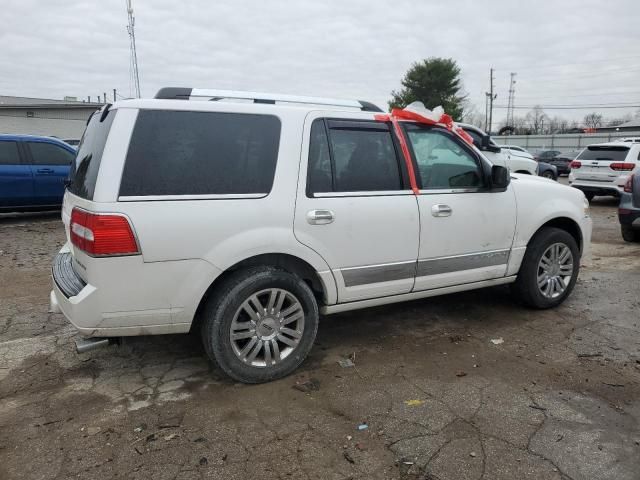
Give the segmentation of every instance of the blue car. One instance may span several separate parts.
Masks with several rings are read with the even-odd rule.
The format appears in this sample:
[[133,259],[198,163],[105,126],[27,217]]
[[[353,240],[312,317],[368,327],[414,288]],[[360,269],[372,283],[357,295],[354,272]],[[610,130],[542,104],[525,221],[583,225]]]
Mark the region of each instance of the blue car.
[[40,136],[0,134],[0,211],[17,211],[40,210],[57,208],[61,206],[65,188],[65,181],[69,175],[70,167],[76,153],[75,149],[58,139]]

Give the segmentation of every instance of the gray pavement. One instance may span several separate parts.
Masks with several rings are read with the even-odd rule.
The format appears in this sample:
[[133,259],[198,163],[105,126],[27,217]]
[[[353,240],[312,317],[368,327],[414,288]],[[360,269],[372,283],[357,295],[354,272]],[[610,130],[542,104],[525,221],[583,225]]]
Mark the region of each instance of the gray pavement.
[[[135,337],[120,345],[83,354],[74,353],[74,332],[60,315],[47,313],[50,260],[64,240],[57,214],[0,217],[0,479],[126,478],[131,479],[466,479],[640,479],[640,245],[625,244],[619,235],[614,200],[597,197],[592,208],[595,225],[591,258],[585,258],[581,277],[571,298],[557,310],[538,312],[515,305],[503,287],[370,309],[322,318],[316,345],[297,374],[269,384],[249,386],[232,383],[207,361],[197,336]],[[337,360],[354,357],[355,368],[341,368]]]

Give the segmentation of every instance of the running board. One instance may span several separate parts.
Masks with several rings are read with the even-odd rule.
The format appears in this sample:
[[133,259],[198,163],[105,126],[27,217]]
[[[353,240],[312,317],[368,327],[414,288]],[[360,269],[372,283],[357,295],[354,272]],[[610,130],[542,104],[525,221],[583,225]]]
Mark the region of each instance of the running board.
[[511,276],[458,285],[396,295],[376,298],[345,303],[325,306],[320,309],[320,313],[325,315],[344,312],[358,309],[379,306],[430,297],[487,287],[511,283],[515,282],[516,275]]

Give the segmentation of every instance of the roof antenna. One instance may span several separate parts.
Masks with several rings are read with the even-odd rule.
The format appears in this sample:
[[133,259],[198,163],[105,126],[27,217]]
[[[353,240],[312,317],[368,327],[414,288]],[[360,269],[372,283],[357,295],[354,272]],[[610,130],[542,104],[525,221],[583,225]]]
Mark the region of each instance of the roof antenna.
[[130,93],[132,84],[135,92],[135,97],[140,99],[140,86],[138,65],[137,58],[135,36],[134,25],[135,27],[135,18],[133,13],[132,0],[126,0],[128,19],[127,29],[130,40],[130,72],[131,76],[130,81]]

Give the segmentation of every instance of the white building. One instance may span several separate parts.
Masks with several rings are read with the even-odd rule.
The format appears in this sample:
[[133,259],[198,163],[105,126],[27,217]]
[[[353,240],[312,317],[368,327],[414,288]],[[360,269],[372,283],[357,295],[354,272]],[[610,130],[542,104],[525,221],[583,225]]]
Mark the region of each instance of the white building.
[[80,139],[86,125],[87,120],[93,111],[101,107],[103,103],[77,101],[68,99],[60,100],[7,96],[0,95],[0,133],[44,135],[57,137],[63,139]]

